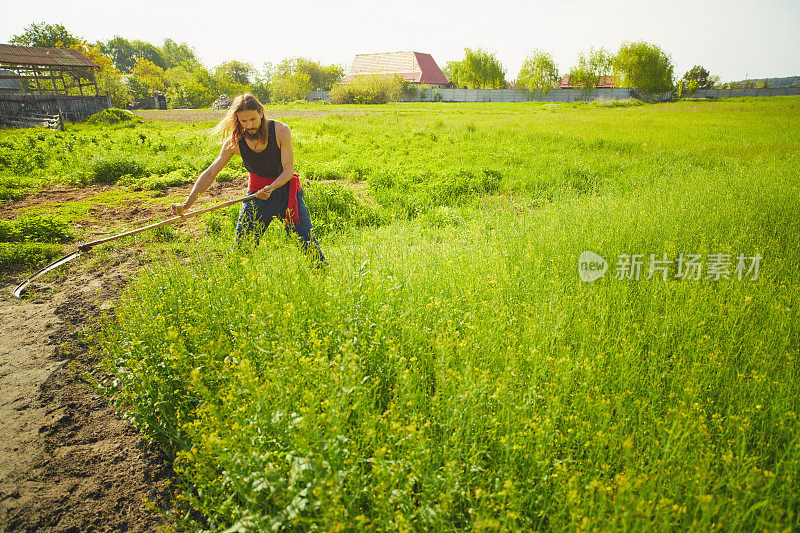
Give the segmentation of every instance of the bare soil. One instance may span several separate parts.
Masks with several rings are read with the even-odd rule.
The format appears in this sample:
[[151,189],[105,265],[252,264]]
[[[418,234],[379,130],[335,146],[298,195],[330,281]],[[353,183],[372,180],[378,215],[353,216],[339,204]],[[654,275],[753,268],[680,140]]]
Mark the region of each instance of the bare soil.
[[[170,463],[157,447],[147,444],[137,430],[118,414],[107,398],[98,393],[91,382],[104,377],[98,366],[100,356],[91,350],[85,335],[97,329],[92,326],[114,311],[114,300],[147,260],[145,255],[132,250],[118,250],[111,260],[90,268],[91,262],[80,258],[66,267],[68,274],[32,283],[26,297],[19,300],[11,292],[21,278],[2,279],[0,293],[0,532],[25,531],[83,532],[88,531],[154,531],[170,526],[166,513],[172,506],[170,482],[173,476]],[[110,226],[129,227],[140,220],[153,221],[167,217],[167,205],[134,204],[119,207],[98,206]],[[4,215],[13,216],[28,206],[88,199],[99,192],[96,188],[70,189],[61,187],[47,190],[18,202],[3,206]],[[215,184],[203,197],[203,205],[243,195],[244,177],[231,182]],[[165,191],[165,196],[188,193],[188,186]],[[93,238],[93,228],[85,228],[87,240]],[[108,227],[97,230],[108,234]]]

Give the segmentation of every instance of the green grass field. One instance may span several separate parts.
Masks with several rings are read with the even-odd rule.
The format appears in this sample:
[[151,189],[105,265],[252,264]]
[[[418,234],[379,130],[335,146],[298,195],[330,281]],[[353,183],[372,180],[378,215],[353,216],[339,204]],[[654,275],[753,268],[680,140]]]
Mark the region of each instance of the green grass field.
[[[110,322],[94,338],[113,377],[106,385],[131,420],[172,455],[180,483],[179,527],[217,531],[354,530],[782,530],[800,529],[800,390],[800,301],[800,153],[800,98],[773,98],[618,107],[583,104],[402,104],[357,108],[365,114],[290,119],[297,170],[308,179],[337,179],[347,183],[309,183],[306,198],[330,267],[321,273],[274,224],[260,247],[231,250],[234,209],[205,218],[208,237],[179,244],[190,261],[157,261],[132,282]],[[63,134],[0,132],[3,145],[25,146],[30,135],[44,135],[44,145],[57,135],[99,139],[96,160],[72,166],[70,182],[89,183],[98,160],[140,161],[140,178],[200,169],[218,150],[200,126],[147,123],[124,128],[76,128]],[[606,277],[587,284],[579,279],[578,256],[590,250],[608,260]],[[4,179],[51,180],[62,163],[46,153],[31,175],[9,173]],[[640,279],[617,279],[621,254],[643,256]],[[678,255],[700,255],[699,280],[678,271]],[[739,256],[762,257],[758,272],[737,271]],[[669,261],[665,281],[660,270],[649,280],[650,258]],[[370,195],[366,201],[349,188],[364,182]]]

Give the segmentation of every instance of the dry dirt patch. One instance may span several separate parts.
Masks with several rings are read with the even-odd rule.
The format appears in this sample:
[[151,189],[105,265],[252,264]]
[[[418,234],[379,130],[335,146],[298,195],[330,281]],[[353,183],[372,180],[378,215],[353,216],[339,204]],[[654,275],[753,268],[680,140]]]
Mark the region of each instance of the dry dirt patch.
[[[91,262],[80,259],[69,266],[69,275],[57,277],[57,281],[34,282],[26,298],[18,300],[11,293],[19,278],[0,280],[4,285],[0,291],[0,489],[0,531],[155,531],[166,519],[153,509],[169,509],[171,467],[157,448],[144,444],[140,434],[117,414],[106,398],[96,393],[87,376],[97,373],[98,360],[83,341],[83,333],[106,313],[113,312],[113,300],[142,265],[141,254],[121,246],[113,252],[111,260],[90,271]],[[158,199],[139,197],[121,206],[95,205],[92,219],[102,218],[104,226],[85,227],[85,220],[74,224],[85,229],[85,240],[167,217],[171,197],[184,198],[189,186],[166,189]],[[70,188],[54,187],[4,207],[3,216],[13,218],[32,206],[56,205],[91,198],[105,191],[105,187]],[[203,197],[197,208],[244,195],[245,179],[216,184]],[[69,252],[75,244],[64,246]]]
[[166,522],[147,502],[165,510],[170,506],[169,480],[171,473],[169,464],[156,448],[144,444],[137,431],[117,415],[107,399],[97,394],[84,375],[96,372],[98,361],[80,338],[86,327],[100,316],[100,307],[108,307],[127,279],[140,265],[134,255],[98,272],[85,272],[62,281],[35,284],[33,296],[22,300],[14,298],[8,285],[0,293],[0,416],[4,422],[0,426],[0,531],[152,531]]

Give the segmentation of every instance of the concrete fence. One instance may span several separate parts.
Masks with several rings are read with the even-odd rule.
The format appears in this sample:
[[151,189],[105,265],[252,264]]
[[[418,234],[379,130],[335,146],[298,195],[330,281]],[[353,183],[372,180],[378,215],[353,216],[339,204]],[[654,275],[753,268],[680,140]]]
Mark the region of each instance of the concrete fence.
[[[584,96],[580,89],[554,89],[543,95],[538,91],[499,89],[495,90],[483,89],[426,88],[414,97],[401,99],[406,102],[430,102],[434,101],[455,102],[524,102],[528,101],[549,102],[572,102],[597,99],[616,100],[631,98],[643,98],[636,89],[626,88],[603,88],[593,90],[588,97]],[[752,96],[771,96],[800,95],[800,88],[794,87],[754,89],[721,89],[699,90],[690,97],[698,98],[718,98]],[[313,91],[307,97],[307,101],[330,101],[329,91]],[[654,96],[648,95],[648,100],[665,101],[671,99],[670,92]]]
[[25,95],[15,94],[13,95],[0,95],[0,115],[7,116],[17,116],[34,113],[53,115],[61,114],[65,120],[78,121],[98,112],[111,107],[111,100],[109,96],[76,96],[54,95]]
[[704,89],[696,91],[694,94],[686,96],[697,98],[718,98],[735,97],[788,96],[793,96],[800,95],[800,87],[783,87],[781,88],[742,89]]
[[578,89],[554,89],[544,95],[537,91],[505,89],[468,89],[446,88],[429,88],[424,90],[415,98],[408,99],[405,101],[434,101],[457,102],[524,102],[528,101],[551,102],[571,102],[601,98],[616,100],[632,97],[631,89],[595,89],[587,97]]
[[[414,97],[403,97],[400,101],[409,102],[433,102],[437,101],[450,102],[525,102],[530,101],[553,102],[571,102],[601,98],[612,100],[626,99],[632,96],[632,89],[623,88],[611,89],[596,89],[586,98],[579,89],[554,89],[543,95],[538,91],[531,92],[526,90],[500,89],[471,89],[449,88],[423,88]],[[330,93],[326,91],[312,91],[305,100],[312,101],[330,101]]]

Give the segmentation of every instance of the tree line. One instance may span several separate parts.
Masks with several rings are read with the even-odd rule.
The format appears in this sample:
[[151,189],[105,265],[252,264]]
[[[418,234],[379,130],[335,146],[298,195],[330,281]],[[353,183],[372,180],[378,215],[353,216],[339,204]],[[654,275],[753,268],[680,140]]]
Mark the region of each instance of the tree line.
[[[116,36],[109,40],[91,43],[72,34],[61,24],[33,23],[11,39],[10,43],[27,46],[66,47],[78,49],[100,66],[98,82],[101,93],[110,95],[114,106],[125,107],[135,100],[158,94],[165,94],[169,108],[191,108],[208,107],[221,93],[232,95],[250,91],[264,102],[304,99],[312,90],[331,91],[344,76],[344,68],[338,65],[325,65],[307,58],[292,57],[275,64],[265,63],[260,71],[249,63],[233,59],[212,68],[204,66],[191,46],[166,38],[160,46],[143,41]],[[674,80],[674,68],[671,58],[659,46],[641,41],[622,44],[616,53],[592,48],[580,54],[576,65],[565,73],[570,85],[589,93],[603,80],[611,79],[617,87],[633,87],[645,94],[673,92],[680,96],[690,94],[697,90],[716,87],[733,88],[732,84],[723,84],[703,66],[694,66],[679,80]],[[550,53],[536,49],[525,58],[516,80],[507,82],[505,69],[494,54],[484,49],[465,48],[463,60],[447,62],[442,72],[455,87],[478,89],[518,88],[545,93],[561,85],[562,77]]]
[[195,108],[208,107],[222,94],[234,95],[249,91],[265,102],[303,99],[313,90],[330,90],[344,75],[344,69],[337,65],[324,65],[307,58],[287,58],[276,64],[265,63],[260,71],[251,64],[233,59],[212,68],[205,67],[188,43],[179,43],[167,38],[160,46],[143,41],[116,36],[109,40],[91,43],[70,33],[62,24],[33,23],[11,39],[10,44],[56,48],[75,48],[99,65],[97,80],[100,93],[111,97],[114,106],[124,108],[135,101],[157,94],[165,94],[169,108]]
[[[611,80],[615,86],[634,88],[645,94],[657,94],[676,91],[685,93],[692,93],[697,90],[719,86],[719,78],[711,75],[703,66],[696,66],[685,73],[677,83],[674,78],[674,68],[671,58],[659,46],[641,41],[622,44],[615,54],[602,48],[598,49],[591,48],[579,55],[577,64],[564,74],[570,87],[578,88],[588,94],[604,80]],[[550,90],[561,86],[563,79],[551,54],[541,50],[534,50],[525,59],[516,80],[510,83],[506,81],[504,68],[494,54],[482,49],[474,50],[466,48],[464,60],[447,62],[444,72],[446,76],[456,87],[469,88],[496,89],[511,86],[547,94]]]

